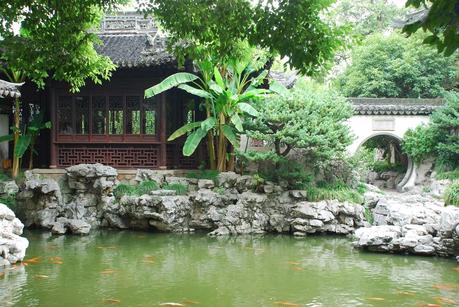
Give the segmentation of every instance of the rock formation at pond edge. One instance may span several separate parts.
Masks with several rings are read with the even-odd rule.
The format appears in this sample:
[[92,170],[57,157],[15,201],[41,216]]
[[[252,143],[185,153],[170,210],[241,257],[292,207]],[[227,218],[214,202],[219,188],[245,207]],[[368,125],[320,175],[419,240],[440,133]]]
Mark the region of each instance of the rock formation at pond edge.
[[356,230],[355,235],[357,239],[354,244],[358,247],[372,251],[383,252],[419,254],[420,255],[459,256],[459,208],[450,206],[444,207],[442,202],[430,196],[412,192],[412,193],[382,195],[373,201],[373,207],[374,225],[370,227],[364,227]]
[[211,180],[201,180],[169,176],[161,176],[150,170],[138,170],[137,180],[155,180],[159,185],[177,183],[187,185],[190,191],[187,195],[176,195],[174,190],[157,190],[141,196],[124,196],[117,201],[113,195],[113,190],[117,183],[117,171],[113,168],[99,164],[82,164],[66,168],[66,177],[59,185],[55,180],[42,178],[31,172],[26,172],[26,179],[23,189],[18,195],[18,206],[23,213],[26,226],[35,226],[49,229],[56,234],[72,233],[84,234],[97,227],[109,227],[121,229],[151,229],[170,232],[189,232],[197,230],[207,231],[212,235],[266,233],[264,232],[291,233],[301,236],[311,233],[327,233],[350,234],[357,228],[364,225],[364,206],[343,202],[333,201],[305,202],[306,192],[298,190],[286,190],[279,186],[269,183],[259,187],[251,176],[241,176],[232,172],[222,173],[218,176],[217,185]]
[[160,189],[141,196],[124,196],[117,200],[112,193],[117,184],[117,171],[113,168],[99,164],[82,164],[67,168],[65,178],[58,184],[55,180],[42,178],[31,172],[26,172],[26,181],[18,196],[18,206],[24,215],[22,219],[27,226],[34,226],[48,229],[57,234],[71,233],[84,234],[95,228],[104,227],[123,229],[149,229],[168,232],[191,232],[197,230],[206,231],[211,235],[275,233],[291,233],[297,236],[303,236],[314,233],[355,234],[356,238],[355,246],[373,251],[446,256],[459,256],[459,208],[447,207],[440,201],[428,195],[422,195],[420,191],[402,194],[398,193],[382,193],[375,187],[368,185],[368,190],[365,194],[365,205],[369,207],[374,217],[373,226],[365,221],[364,206],[335,200],[315,202],[306,201],[306,191],[290,190],[268,182],[261,186],[249,175],[240,176],[232,172],[220,173],[217,180],[193,179],[160,174],[150,170],[138,170],[136,181],[153,180],[161,186],[178,183],[188,186],[189,192],[185,195],[176,195],[176,191]]
[[5,205],[0,203],[0,267],[10,265],[23,260],[27,248],[29,244],[28,239],[21,237],[24,226],[18,218],[16,218],[14,212]]

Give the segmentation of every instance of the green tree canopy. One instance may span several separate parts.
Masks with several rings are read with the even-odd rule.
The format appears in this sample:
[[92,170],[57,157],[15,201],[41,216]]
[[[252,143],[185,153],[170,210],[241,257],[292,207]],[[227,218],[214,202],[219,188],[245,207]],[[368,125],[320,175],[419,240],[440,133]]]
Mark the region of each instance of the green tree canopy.
[[420,162],[431,154],[437,158],[437,169],[440,171],[449,171],[459,168],[459,93],[455,92],[449,92],[445,94],[445,105],[434,112],[431,116],[431,123],[426,126],[420,126],[415,129],[409,131],[405,134],[403,142],[403,150],[418,162]]
[[249,136],[256,139],[266,141],[267,144],[272,146],[277,156],[286,156],[291,150],[301,149],[304,157],[311,162],[324,161],[335,158],[345,151],[347,146],[352,142],[348,126],[343,123],[352,116],[352,108],[349,102],[337,92],[318,85],[305,82],[299,82],[290,93],[283,95],[277,95],[258,103],[257,109],[260,114],[246,123],[246,128]]
[[[89,79],[96,83],[100,83],[102,79],[108,79],[115,67],[108,57],[98,55],[93,46],[100,42],[96,34],[90,31],[99,25],[103,10],[112,8],[116,3],[125,3],[127,0],[12,0],[0,2],[0,71],[12,82],[22,82],[31,80],[40,88],[44,87],[45,81],[50,77],[56,80],[68,82],[72,90],[77,91]],[[20,160],[31,141],[25,130],[21,131],[20,100],[16,99],[14,105],[14,121],[13,134],[5,138],[14,141],[13,167],[12,174],[14,179],[19,172]]]
[[425,98],[441,96],[445,89],[452,88],[455,84],[458,73],[455,57],[448,57],[438,54],[435,49],[422,43],[424,35],[415,35],[407,39],[397,32],[388,36],[377,34],[369,36],[362,45],[354,49],[352,55],[352,64],[348,66],[344,73],[337,78],[337,83],[344,95],[348,97],[389,97],[412,98]]
[[424,43],[436,46],[439,52],[448,55],[453,54],[459,47],[459,0],[408,0],[406,4],[407,7],[411,6],[419,9],[409,17],[402,31],[410,35],[421,29],[431,34],[424,39]]
[[[42,88],[46,78],[51,77],[55,79],[68,82],[75,91],[85,84],[86,78],[98,83],[103,79],[108,79],[114,66],[108,57],[98,55],[93,47],[100,42],[95,33],[91,32],[99,23],[104,9],[109,9],[118,3],[127,1],[107,0],[68,0],[64,1],[56,0],[15,0],[13,1],[1,1],[0,6],[0,14],[1,18],[0,29],[0,59],[8,70],[17,74],[8,73],[9,80],[18,82],[30,79]],[[20,33],[16,30],[20,23]]]
[[406,9],[398,7],[389,0],[362,0],[358,1],[352,0],[339,0],[333,5],[329,16],[341,24],[352,26],[352,34],[358,38],[360,38],[375,33],[381,33],[385,31],[393,29],[395,24],[394,21],[404,17]]
[[233,58],[238,55],[240,43],[248,42],[253,46],[257,46],[268,50],[271,54],[289,58],[287,63],[305,73],[314,73],[320,70],[327,61],[333,57],[334,51],[341,46],[341,37],[344,31],[320,16],[332,2],[328,0],[311,0],[297,1],[292,0],[268,1],[232,0],[151,0],[141,2],[141,10],[147,14],[153,14],[158,22],[170,33],[175,53],[182,56],[188,56],[195,59],[205,58],[209,55],[215,56],[219,62],[225,62],[228,56]]

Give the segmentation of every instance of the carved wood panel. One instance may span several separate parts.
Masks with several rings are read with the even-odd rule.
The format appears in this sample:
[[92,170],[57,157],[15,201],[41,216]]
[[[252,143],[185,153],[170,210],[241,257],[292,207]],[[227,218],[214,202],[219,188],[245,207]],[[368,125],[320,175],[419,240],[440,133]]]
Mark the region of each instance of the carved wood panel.
[[82,163],[100,163],[118,168],[159,168],[159,145],[139,145],[117,144],[97,144],[89,145],[67,144],[65,145],[58,145],[57,152],[58,167],[66,167]]

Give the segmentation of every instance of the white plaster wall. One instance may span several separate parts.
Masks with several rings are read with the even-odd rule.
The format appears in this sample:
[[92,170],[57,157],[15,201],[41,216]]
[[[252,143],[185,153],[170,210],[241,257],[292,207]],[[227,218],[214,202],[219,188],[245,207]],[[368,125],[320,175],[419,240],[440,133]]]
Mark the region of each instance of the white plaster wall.
[[[9,128],[9,122],[8,115],[6,114],[0,114],[0,136],[6,135],[10,133]],[[8,146],[8,142],[5,141],[0,143],[0,163],[2,161],[1,160],[8,159],[8,151],[9,147]]]
[[[430,117],[426,116],[402,116],[398,115],[392,116],[356,115],[351,118],[347,122],[353,134],[355,139],[348,149],[351,154],[355,153],[360,146],[367,140],[373,136],[378,135],[392,135],[400,139],[404,136],[405,132],[410,128],[414,128],[423,123],[428,123]],[[393,121],[393,126],[387,129],[382,130],[378,129],[374,129],[374,120],[385,121]]]

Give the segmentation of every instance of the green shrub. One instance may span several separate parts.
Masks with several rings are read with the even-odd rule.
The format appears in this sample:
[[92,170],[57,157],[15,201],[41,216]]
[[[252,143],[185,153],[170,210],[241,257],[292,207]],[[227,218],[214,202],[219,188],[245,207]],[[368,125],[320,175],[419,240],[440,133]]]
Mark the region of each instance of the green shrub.
[[11,177],[3,171],[1,169],[0,172],[0,182],[7,181],[11,180]]
[[313,175],[305,170],[305,167],[301,164],[293,160],[283,158],[279,159],[277,163],[266,163],[265,167],[260,167],[258,173],[260,177],[267,181],[271,181],[277,183],[284,181],[288,183],[289,188],[294,189],[305,189],[313,180]]
[[434,152],[435,144],[434,135],[433,131],[430,126],[421,125],[413,129],[409,129],[405,134],[403,138],[402,144],[402,148],[404,152],[410,156],[416,163],[419,163]]
[[179,195],[186,195],[188,192],[188,186],[178,183],[173,183],[171,184],[167,184],[163,186],[163,189],[166,190],[172,190],[176,191],[176,194]]
[[459,181],[456,181],[451,184],[448,187],[445,192],[445,197],[444,195],[445,200],[445,204],[448,205],[458,206],[459,208]]
[[135,189],[133,186],[125,184],[120,184],[114,189],[113,193],[116,199],[121,199],[122,196],[127,195],[134,195],[135,191]]
[[372,168],[372,170],[378,173],[386,172],[387,171],[394,171],[398,173],[405,173],[407,169],[406,170],[406,166],[399,164],[392,164],[385,160],[381,160],[379,161],[375,161],[371,168]]
[[16,196],[15,194],[11,194],[9,195],[5,195],[7,196],[0,197],[0,203],[2,203],[6,205],[8,207],[14,211],[15,211],[16,207]]
[[374,222],[374,216],[370,208],[369,208],[365,206],[364,209],[364,214],[365,218],[368,223],[373,224]]
[[134,192],[135,194],[140,196],[141,195],[148,194],[152,191],[158,190],[158,185],[155,181],[151,180],[146,180],[148,181],[143,181],[138,184],[138,185],[134,187]]
[[442,172],[437,173],[435,177],[435,178],[440,180],[444,179],[455,180],[459,180],[459,168],[456,169],[452,171]]

